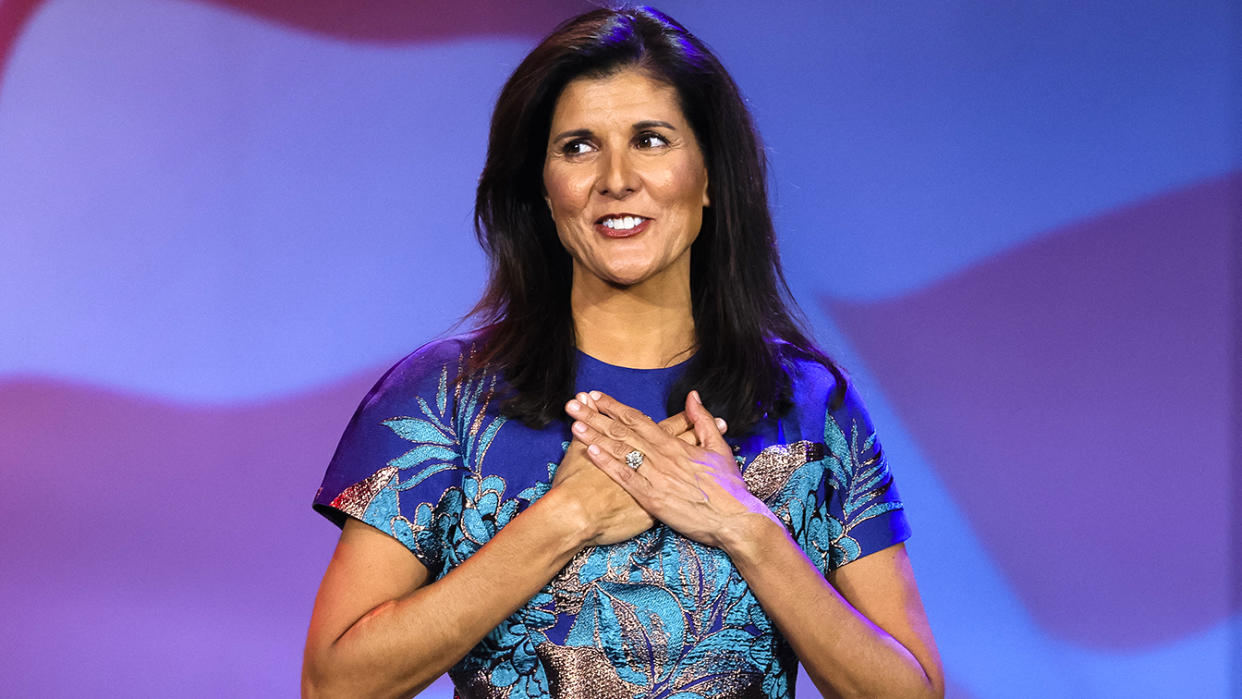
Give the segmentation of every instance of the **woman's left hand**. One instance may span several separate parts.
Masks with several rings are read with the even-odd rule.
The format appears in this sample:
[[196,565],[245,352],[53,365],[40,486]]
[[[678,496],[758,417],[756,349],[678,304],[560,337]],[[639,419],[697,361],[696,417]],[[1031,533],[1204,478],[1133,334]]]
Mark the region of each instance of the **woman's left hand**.
[[[597,391],[591,391],[589,395],[570,402],[567,409],[572,418],[574,439],[586,444],[588,458],[622,487],[654,518],[687,537],[700,543],[729,550],[729,544],[747,539],[743,532],[760,517],[778,521],[765,504],[748,491],[730,447],[725,441],[714,417],[706,409],[694,390],[687,396],[684,415],[691,422],[697,445],[671,435],[639,411]],[[626,462],[626,455],[637,449],[643,456],[641,465],[632,469]]]

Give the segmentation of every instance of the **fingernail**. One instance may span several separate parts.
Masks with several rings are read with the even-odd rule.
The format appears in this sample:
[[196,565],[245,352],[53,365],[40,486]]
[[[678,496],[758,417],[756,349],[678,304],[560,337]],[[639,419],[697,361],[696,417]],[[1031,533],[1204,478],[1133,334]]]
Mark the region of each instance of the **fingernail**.
[[584,433],[587,428],[585,424],[577,421],[573,423],[572,428],[574,432],[579,433]]
[[586,393],[578,393],[576,397],[578,401],[584,404],[588,403],[588,398]]
[[600,455],[600,448],[596,445],[593,444],[588,447],[588,452],[593,455]]
[[724,431],[727,426],[725,421],[721,418],[716,418],[715,421],[716,425],[720,431]]
[[602,394],[598,391],[591,391],[589,394],[591,398],[596,400],[600,399]]
[[582,409],[582,405],[575,400],[569,402],[567,406],[568,412],[575,413]]
[[697,404],[702,405],[702,401],[700,396],[697,390],[692,390],[691,394]]

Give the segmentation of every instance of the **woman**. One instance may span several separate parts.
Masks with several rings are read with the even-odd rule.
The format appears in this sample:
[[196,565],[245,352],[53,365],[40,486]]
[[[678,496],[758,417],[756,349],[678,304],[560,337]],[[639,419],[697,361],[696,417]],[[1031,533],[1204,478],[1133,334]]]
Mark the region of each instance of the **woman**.
[[488,289],[475,312],[486,322],[479,332],[426,345],[391,369],[359,407],[339,446],[314,505],[344,529],[317,598],[305,655],[303,693],[315,696],[409,696],[449,671],[462,697],[791,696],[799,660],[824,695],[935,696],[944,692],[939,660],[901,541],[909,535],[901,505],[865,412],[837,367],[814,347],[787,312],[766,199],[762,152],[737,89],[715,57],[679,24],[652,9],[594,11],[564,23],[522,62],[499,96],[476,204],[476,228],[493,264]]

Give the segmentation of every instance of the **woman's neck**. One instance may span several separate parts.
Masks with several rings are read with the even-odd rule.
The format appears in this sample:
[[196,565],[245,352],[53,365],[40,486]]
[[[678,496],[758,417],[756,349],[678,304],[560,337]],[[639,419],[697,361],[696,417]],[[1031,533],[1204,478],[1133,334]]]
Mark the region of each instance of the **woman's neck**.
[[697,347],[691,303],[688,274],[684,279],[653,279],[642,284],[629,287],[615,287],[587,273],[575,276],[571,294],[571,305],[578,349],[601,361],[618,366],[643,369],[664,368],[688,359]]

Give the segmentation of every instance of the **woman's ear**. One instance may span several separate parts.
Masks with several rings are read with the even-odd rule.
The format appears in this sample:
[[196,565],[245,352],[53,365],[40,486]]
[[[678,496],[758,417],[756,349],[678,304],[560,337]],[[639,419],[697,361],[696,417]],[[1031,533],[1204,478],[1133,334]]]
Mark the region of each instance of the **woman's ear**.
[[541,183],[541,194],[547,206],[550,214],[551,212],[552,214],[553,208],[550,196],[547,190],[546,186]]

